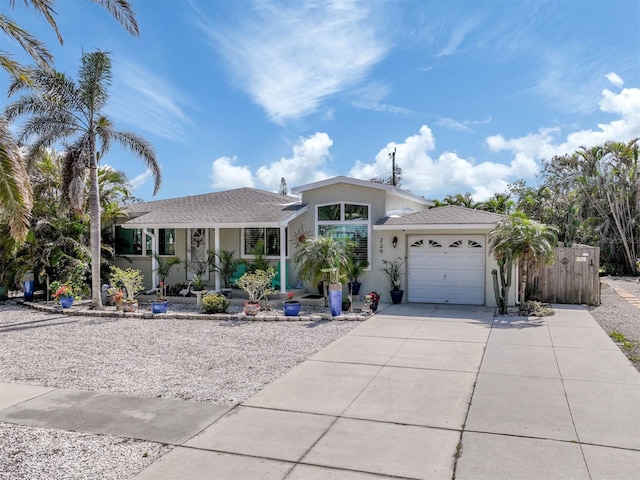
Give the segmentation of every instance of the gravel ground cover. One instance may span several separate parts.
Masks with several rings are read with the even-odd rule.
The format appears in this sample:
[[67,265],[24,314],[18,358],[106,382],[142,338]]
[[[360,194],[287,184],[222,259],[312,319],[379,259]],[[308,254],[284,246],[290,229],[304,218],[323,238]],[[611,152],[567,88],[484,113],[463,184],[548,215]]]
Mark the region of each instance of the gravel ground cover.
[[595,319],[608,334],[616,332],[622,335],[626,341],[619,337],[617,343],[633,364],[640,372],[640,309],[622,298],[615,292],[614,288],[620,288],[640,299],[640,277],[603,277],[601,284],[601,305],[597,307],[589,307],[590,312]]
[[[10,302],[0,306],[0,381],[131,395],[169,398],[220,404],[240,403],[308,357],[355,327],[359,322],[345,321],[273,322],[119,318],[70,316],[32,311]],[[102,435],[93,435],[0,424],[0,479],[43,479],[128,478],[171,448],[163,445]]]
[[146,467],[172,448],[158,443],[134,440],[106,435],[94,435],[33,427],[19,426],[0,423],[0,479],[5,480],[27,479],[72,480],[112,480],[128,478]]

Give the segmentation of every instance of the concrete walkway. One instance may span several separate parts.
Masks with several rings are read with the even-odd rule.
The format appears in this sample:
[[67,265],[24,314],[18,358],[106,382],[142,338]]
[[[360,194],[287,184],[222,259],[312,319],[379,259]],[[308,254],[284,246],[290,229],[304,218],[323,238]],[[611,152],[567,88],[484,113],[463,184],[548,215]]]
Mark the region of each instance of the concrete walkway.
[[292,370],[237,408],[160,399],[148,399],[0,383],[0,421],[119,435],[170,443],[178,446],[134,478],[139,479],[378,479],[382,478],[443,479],[636,479],[640,468],[640,375],[583,306],[556,306],[556,315],[537,320],[493,316],[493,311],[485,308],[402,304],[385,309]]

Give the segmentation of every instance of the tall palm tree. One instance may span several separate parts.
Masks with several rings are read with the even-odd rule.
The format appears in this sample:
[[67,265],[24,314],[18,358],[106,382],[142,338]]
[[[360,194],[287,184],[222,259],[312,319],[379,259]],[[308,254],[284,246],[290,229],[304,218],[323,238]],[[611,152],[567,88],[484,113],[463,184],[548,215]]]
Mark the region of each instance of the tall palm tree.
[[26,89],[27,93],[7,107],[6,114],[10,121],[24,115],[30,117],[24,122],[19,138],[24,141],[34,140],[27,149],[26,156],[27,163],[36,158],[41,149],[62,141],[65,148],[63,163],[63,182],[64,192],[72,208],[78,211],[83,209],[85,194],[85,176],[88,172],[90,187],[91,254],[92,268],[92,302],[94,308],[102,308],[100,292],[100,253],[101,241],[98,169],[98,151],[102,158],[114,141],[129,149],[144,161],[155,178],[154,195],[158,191],[161,182],[160,171],[152,146],[143,138],[132,132],[116,130],[111,122],[102,112],[107,102],[111,76],[111,59],[108,53],[101,51],[83,54],[77,82],[63,74],[42,69],[35,70],[32,75],[35,88],[20,80],[15,80],[9,88],[10,95]]
[[[548,261],[552,261],[556,239],[556,230],[554,226],[545,225],[530,219],[519,210],[498,222],[494,230],[489,233],[490,249],[495,255],[502,270],[502,276],[509,277],[513,262],[520,262],[519,302],[524,302],[525,298],[528,265],[531,260],[537,261],[540,257],[545,257]],[[503,295],[503,304],[501,310],[506,308],[509,284],[502,287],[508,289]]]
[[[5,120],[0,117],[0,217],[9,220],[11,235],[15,240],[22,241],[26,238],[30,221],[30,209],[32,205],[32,193],[26,169]],[[21,27],[5,14],[0,14],[0,31],[19,44],[41,69],[50,70],[53,61],[53,57],[42,42]],[[133,10],[128,0],[89,0],[102,6],[130,33],[136,37],[140,34]],[[0,49],[0,68],[4,69],[10,76],[27,84],[31,83],[28,68],[14,60],[9,52]],[[62,44],[63,40],[56,23],[54,5],[56,0],[24,0],[26,5],[30,5],[45,18],[57,35],[58,41]],[[9,6],[13,9],[15,5],[15,0],[9,0]]]

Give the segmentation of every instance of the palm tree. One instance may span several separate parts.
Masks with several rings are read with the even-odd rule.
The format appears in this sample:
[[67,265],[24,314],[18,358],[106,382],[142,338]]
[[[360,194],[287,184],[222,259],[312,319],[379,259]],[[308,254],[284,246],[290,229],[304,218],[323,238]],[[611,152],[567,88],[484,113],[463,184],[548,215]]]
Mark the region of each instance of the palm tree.
[[556,227],[542,224],[530,219],[519,210],[498,222],[494,230],[489,233],[490,249],[495,255],[501,270],[501,278],[509,278],[502,282],[503,291],[500,305],[502,313],[506,313],[507,300],[510,283],[510,273],[514,262],[520,262],[520,276],[519,301],[524,303],[526,286],[528,265],[531,260],[535,261],[544,256],[548,262],[552,262],[556,237]]
[[[30,223],[30,211],[32,204],[32,193],[26,169],[5,120],[0,117],[0,206],[0,217],[9,219],[11,235],[16,241],[25,241]],[[22,28],[6,15],[0,13],[0,30],[7,36],[16,41],[41,69],[50,70],[54,59],[43,43]],[[140,34],[133,10],[128,0],[89,0],[102,6],[130,33],[136,37]],[[16,80],[31,84],[30,70],[13,59],[9,52],[0,49],[0,67]],[[25,0],[25,4],[30,5],[45,18],[56,34],[59,42],[64,43],[55,19],[54,0]],[[14,8],[16,0],[9,0],[10,7]]]
[[161,182],[160,171],[152,146],[143,138],[132,132],[117,131],[109,119],[102,112],[108,100],[108,89],[111,78],[111,59],[108,53],[101,51],[83,54],[77,83],[64,74],[37,68],[32,74],[35,88],[20,80],[13,82],[9,90],[10,96],[27,88],[29,92],[7,107],[6,114],[11,121],[26,114],[30,116],[23,126],[20,135],[21,141],[34,140],[27,148],[26,158],[27,164],[37,157],[39,150],[63,141],[65,148],[63,163],[63,181],[64,193],[73,209],[81,212],[84,206],[86,169],[88,169],[90,188],[91,256],[92,264],[92,302],[94,308],[101,308],[100,283],[100,251],[101,243],[99,186],[98,177],[98,151],[103,157],[114,141],[129,149],[144,161],[154,176],[155,180],[154,195],[158,191]]
[[24,241],[28,232],[31,217],[30,213],[33,203],[32,192],[27,171],[18,147],[10,133],[5,120],[0,116],[0,218],[7,218],[12,238],[18,241]]
[[[301,280],[308,280],[314,284],[327,279],[331,283],[340,283],[346,276],[351,259],[350,252],[352,249],[347,241],[331,237],[311,236],[298,243],[293,259],[298,267],[298,274]],[[324,291],[325,303],[325,307],[327,300],[327,290],[325,285]]]
[[510,195],[506,193],[496,193],[487,200],[483,202],[478,203],[475,208],[481,210],[488,211],[501,214],[509,214],[513,208],[515,203],[512,199],[511,201]]

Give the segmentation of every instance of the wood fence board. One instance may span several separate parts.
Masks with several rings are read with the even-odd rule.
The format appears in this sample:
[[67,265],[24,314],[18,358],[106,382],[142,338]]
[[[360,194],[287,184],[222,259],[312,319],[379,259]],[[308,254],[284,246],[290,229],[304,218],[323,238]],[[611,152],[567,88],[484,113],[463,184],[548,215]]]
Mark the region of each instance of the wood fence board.
[[599,271],[600,251],[598,247],[580,245],[571,247],[556,247],[555,252],[555,262],[546,266],[544,260],[534,265],[530,265],[528,271],[527,286],[531,298],[537,298],[545,302],[564,304],[579,304],[600,305],[600,288]]

